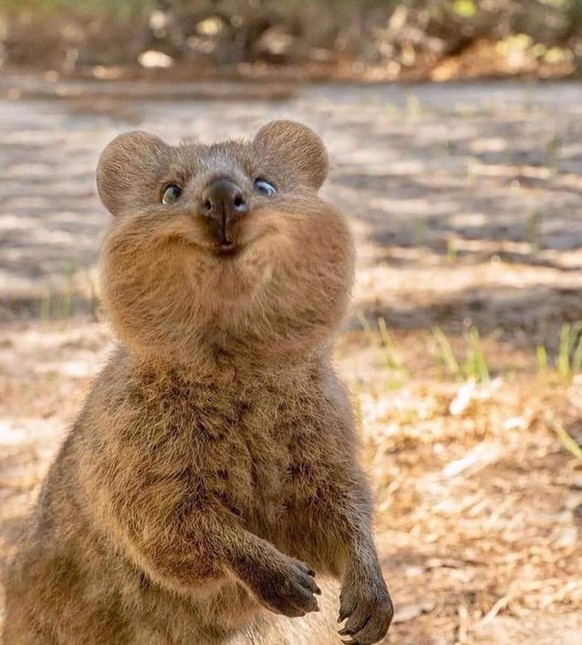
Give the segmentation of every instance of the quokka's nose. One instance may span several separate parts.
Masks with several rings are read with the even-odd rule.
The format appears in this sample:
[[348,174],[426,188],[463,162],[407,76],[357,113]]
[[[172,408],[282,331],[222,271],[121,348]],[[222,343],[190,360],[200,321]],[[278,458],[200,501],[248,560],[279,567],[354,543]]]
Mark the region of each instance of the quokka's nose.
[[202,193],[201,204],[201,213],[217,223],[220,232],[226,238],[226,227],[231,220],[247,212],[248,206],[243,190],[234,182],[228,179],[218,179],[209,184]]

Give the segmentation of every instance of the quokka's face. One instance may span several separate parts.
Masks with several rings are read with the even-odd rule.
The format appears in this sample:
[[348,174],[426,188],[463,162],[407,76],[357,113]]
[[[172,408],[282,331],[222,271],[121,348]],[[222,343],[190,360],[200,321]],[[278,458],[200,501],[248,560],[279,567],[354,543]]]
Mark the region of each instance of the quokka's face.
[[208,341],[227,349],[241,343],[252,352],[261,348],[280,353],[318,343],[336,327],[344,312],[352,281],[352,242],[342,216],[320,199],[317,193],[327,174],[327,151],[318,136],[305,126],[285,120],[264,125],[252,141],[229,141],[208,146],[195,144],[172,147],[148,133],[134,132],[119,136],[103,151],[96,176],[100,198],[115,217],[105,242],[102,257],[102,292],[113,323],[121,337],[141,349]]

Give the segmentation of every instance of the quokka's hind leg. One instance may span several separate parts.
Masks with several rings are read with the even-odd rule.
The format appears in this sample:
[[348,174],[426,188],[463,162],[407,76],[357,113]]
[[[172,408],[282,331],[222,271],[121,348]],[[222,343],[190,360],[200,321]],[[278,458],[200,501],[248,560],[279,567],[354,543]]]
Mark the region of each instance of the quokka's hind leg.
[[238,634],[228,645],[338,645],[341,641],[341,637],[337,633],[340,627],[337,622],[340,587],[338,583],[329,579],[316,580],[322,591],[322,595],[318,596],[319,612],[312,612],[301,618],[288,618],[265,611],[261,615],[257,622],[247,628],[242,634]]

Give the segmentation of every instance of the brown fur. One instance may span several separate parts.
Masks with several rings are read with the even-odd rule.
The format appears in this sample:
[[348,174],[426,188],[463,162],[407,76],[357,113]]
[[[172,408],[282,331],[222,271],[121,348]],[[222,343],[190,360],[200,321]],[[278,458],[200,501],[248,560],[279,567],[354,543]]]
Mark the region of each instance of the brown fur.
[[[371,501],[365,478],[357,462],[357,444],[349,399],[330,362],[330,347],[348,304],[353,268],[352,240],[343,218],[316,194],[327,173],[327,154],[319,137],[303,125],[282,121],[265,125],[252,141],[173,147],[140,131],[118,137],[103,151],[97,175],[100,197],[115,216],[106,238],[101,259],[103,298],[120,345],[95,383],[44,484],[37,510],[9,575],[5,645],[195,644],[300,642],[283,636],[290,624],[308,630],[313,621],[299,617],[318,609],[313,571],[342,580],[340,619],[348,618],[344,632],[362,645],[379,641],[386,633],[393,613],[371,536]],[[231,224],[237,252],[226,256],[217,253],[207,225],[197,209],[202,189],[217,176],[227,176],[240,186],[249,201],[249,212]],[[279,189],[273,198],[258,194],[251,181],[259,175],[269,180]],[[160,203],[165,185],[179,183],[184,193],[171,205]],[[272,612],[294,618],[277,620]],[[318,642],[307,634],[304,643]]]

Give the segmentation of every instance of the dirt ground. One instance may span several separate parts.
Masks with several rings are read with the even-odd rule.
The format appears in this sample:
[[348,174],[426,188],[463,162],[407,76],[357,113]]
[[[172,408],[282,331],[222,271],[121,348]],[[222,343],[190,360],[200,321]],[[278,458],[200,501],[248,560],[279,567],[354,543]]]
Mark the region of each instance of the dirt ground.
[[575,372],[576,352],[582,314],[582,84],[540,84],[499,83],[357,87],[333,85],[292,88],[273,97],[261,86],[229,100],[229,86],[221,85],[217,101],[193,86],[182,86],[178,97],[162,85],[138,89],[72,84],[67,91],[35,92],[31,79],[2,78],[0,86],[0,146],[0,568],[12,553],[23,518],[69,423],[79,409],[90,381],[108,355],[112,341],[97,301],[95,268],[101,236],[109,218],[94,194],[94,170],[100,150],[118,132],[139,127],[157,133],[174,143],[189,137],[205,141],[250,134],[264,121],[281,116],[304,121],[320,132],[330,148],[333,170],[323,192],[349,215],[357,241],[358,269],[352,314],[338,343],[337,362],[352,391],[361,420],[365,459],[377,500],[377,538],[385,571],[398,609],[388,642],[400,645],[498,644],[573,645],[582,642],[582,582],[580,534],[582,519],[582,461],[574,455],[582,437],[582,374]]

